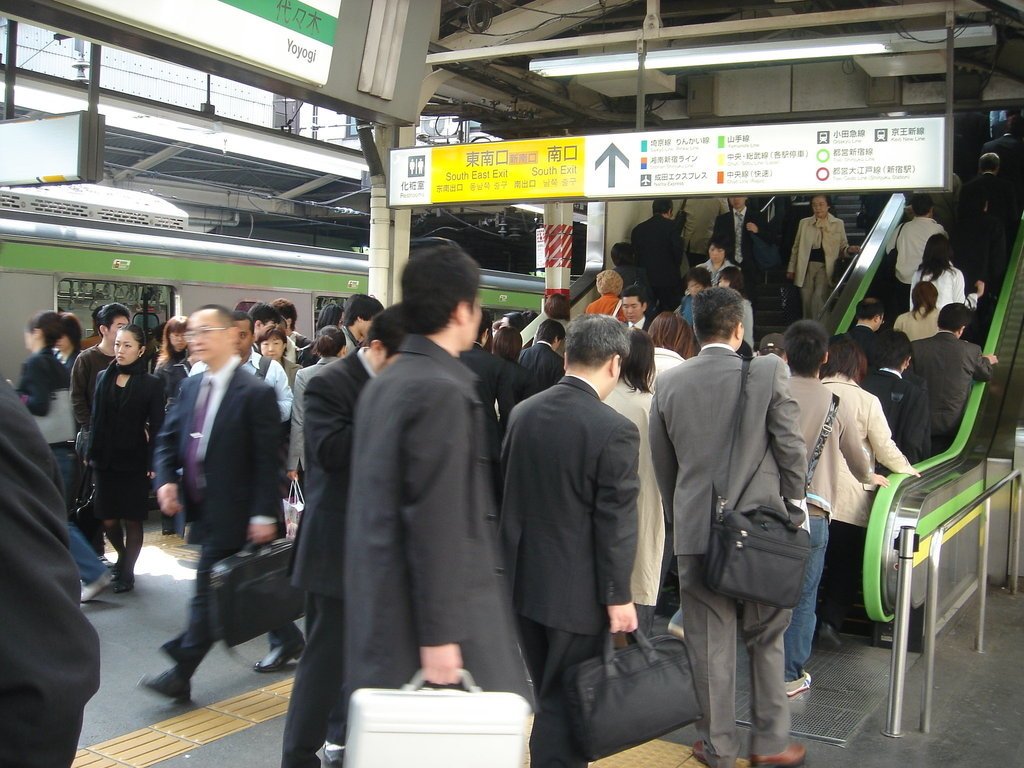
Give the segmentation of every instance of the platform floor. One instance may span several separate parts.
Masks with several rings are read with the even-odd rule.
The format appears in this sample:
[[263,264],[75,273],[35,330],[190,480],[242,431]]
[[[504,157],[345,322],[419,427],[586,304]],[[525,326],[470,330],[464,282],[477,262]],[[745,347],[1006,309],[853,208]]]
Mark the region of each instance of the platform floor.
[[[121,595],[106,593],[83,609],[100,633],[102,650],[101,689],[88,705],[75,768],[110,768],[158,765],[162,768],[276,768],[294,667],[275,674],[256,674],[250,666],[265,653],[265,641],[259,638],[232,651],[216,646],[193,679],[193,701],[185,705],[169,704],[135,687],[142,675],[161,671],[168,665],[157,647],[182,629],[194,577],[194,552],[179,540],[148,532],[134,592]],[[820,690],[793,700],[795,729],[800,722],[814,722],[819,730],[828,730],[830,719],[844,733],[844,746],[807,739],[808,764],[833,768],[906,768],[920,766],[1024,766],[1024,596],[990,588],[986,654],[973,652],[975,617],[969,606],[958,623],[941,637],[938,647],[932,734],[917,731],[922,665],[911,667],[904,707],[903,739],[882,736],[886,702],[876,694],[880,651],[855,648],[816,660],[824,675]],[[696,768],[689,746],[696,737],[692,727],[596,764],[602,768]],[[842,710],[857,711],[856,686],[868,691],[871,704],[852,724]],[[837,666],[845,656],[860,666],[860,672],[846,677]],[[739,712],[743,714],[743,690],[738,695]]]

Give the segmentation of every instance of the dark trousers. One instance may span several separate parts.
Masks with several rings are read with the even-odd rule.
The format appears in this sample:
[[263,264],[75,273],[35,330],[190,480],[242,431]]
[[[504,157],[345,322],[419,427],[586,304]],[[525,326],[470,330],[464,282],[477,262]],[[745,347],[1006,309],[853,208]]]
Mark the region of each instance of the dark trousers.
[[[212,567],[219,561],[236,553],[238,549],[222,549],[203,546],[197,569],[195,593],[191,601],[188,626],[182,634],[164,644],[162,648],[176,663],[176,672],[187,680],[191,677],[213,644],[210,607],[210,586]],[[267,634],[271,648],[283,645],[293,645],[302,641],[302,634],[292,622]]]
[[340,599],[309,592],[306,597],[306,647],[296,673],[283,737],[282,768],[320,768],[321,762],[316,753],[325,740],[335,744],[344,744],[347,719],[348,697],[344,688],[344,602]]
[[563,681],[564,672],[571,666],[602,654],[603,635],[583,635],[552,629],[519,615],[522,648],[535,690],[537,706],[530,742],[530,768],[586,768],[588,761],[581,753],[571,730]]
[[838,630],[842,627],[850,607],[856,598],[862,579],[863,554],[866,538],[866,528],[834,520],[829,524],[829,538],[826,553],[826,569],[822,584],[824,592],[824,600],[820,610],[819,619],[830,624]]
[[680,306],[682,299],[683,291],[681,277],[677,284],[672,285],[652,286],[651,290],[653,298],[647,297],[652,306],[656,307],[655,314],[662,312],[675,312]]

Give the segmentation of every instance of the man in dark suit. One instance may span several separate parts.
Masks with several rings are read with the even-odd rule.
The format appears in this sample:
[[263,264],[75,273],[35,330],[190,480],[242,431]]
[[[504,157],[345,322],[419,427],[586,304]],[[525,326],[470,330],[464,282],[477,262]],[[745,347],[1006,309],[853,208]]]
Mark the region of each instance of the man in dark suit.
[[486,406],[479,401],[472,373],[457,358],[472,345],[479,331],[479,267],[459,246],[444,242],[413,253],[402,275],[403,314],[407,333],[397,360],[364,388],[356,413],[346,525],[344,595],[346,618],[346,685],[353,691],[363,687],[400,688],[421,670],[426,682],[443,685],[459,682],[461,668],[469,671],[485,691],[511,691],[530,698],[507,590],[496,556],[495,507],[490,474],[481,458],[488,455],[483,419]]
[[488,351],[485,346],[492,332],[493,314],[488,310],[481,310],[481,318],[476,339],[471,348],[461,353],[459,357],[460,361],[475,374],[478,395],[484,406],[484,417],[492,475],[492,483],[496,498],[500,499],[500,449],[510,412],[516,403],[514,381],[508,374],[507,367],[502,360]]
[[[190,315],[187,334],[192,355],[207,366],[206,372],[185,380],[158,436],[154,459],[156,476],[154,484],[162,513],[171,517],[183,509],[191,522],[190,541],[202,545],[188,627],[182,634],[161,646],[176,664],[159,676],[144,678],[142,686],[177,701],[190,699],[190,679],[212,645],[210,607],[210,576],[215,563],[239,551],[247,541],[259,544],[277,539],[281,505],[280,416],[273,388],[240,368],[237,350],[239,334],[229,310],[209,304]],[[291,633],[279,639],[271,635],[271,644],[290,658],[302,652],[290,635],[300,633],[290,624]]]
[[343,760],[349,691],[344,690],[344,563],[346,504],[349,490],[353,430],[357,400],[365,385],[393,360],[404,335],[397,305],[375,315],[359,349],[310,379],[304,394],[304,433],[306,444],[306,504],[296,541],[292,585],[306,591],[306,648],[297,669],[284,732],[281,768],[319,768],[321,762],[316,754],[322,743],[327,764],[340,765]]
[[6,625],[0,636],[0,765],[39,768],[70,765],[75,757],[86,704],[100,686],[100,650],[97,634],[79,606],[81,586],[78,570],[70,553],[61,475],[55,459],[31,416],[12,387],[0,384],[0,515],[3,520],[0,554],[5,570],[0,582],[0,600]]
[[545,320],[539,325],[533,346],[522,351],[518,363],[528,370],[533,376],[539,391],[543,391],[557,383],[564,374],[564,359],[559,352],[563,347],[566,333],[564,325],[556,320]]
[[983,145],[982,152],[987,153],[992,152],[998,155],[1000,159],[1000,176],[1011,184],[1015,190],[1017,202],[1024,201],[1024,119],[1019,114],[1008,117],[1004,134],[991,140]]
[[566,341],[566,375],[558,384],[520,404],[514,411],[501,457],[506,480],[501,522],[503,547],[521,632],[523,652],[536,690],[539,705],[530,740],[531,765],[585,768],[588,763],[573,739],[565,701],[564,672],[572,665],[601,654],[605,632],[635,631],[638,623],[630,589],[630,578],[636,551],[639,436],[635,425],[602,402],[617,384],[621,362],[630,349],[627,330],[611,316],[584,314],[570,323]]
[[926,382],[909,370],[911,362],[911,343],[905,333],[887,329],[878,333],[875,351],[878,368],[870,371],[861,382],[861,387],[878,398],[892,434],[892,439],[911,464],[915,464],[929,456],[931,443],[929,406]]
[[[870,368],[875,368],[878,364],[875,358],[875,351],[876,335],[884,321],[885,308],[883,302],[877,299],[869,297],[860,301],[855,308],[855,322],[845,335],[856,343],[864,353]],[[830,343],[843,336],[840,334],[831,338]]]
[[[742,363],[736,352],[743,340],[743,298],[730,288],[711,288],[694,298],[694,331],[703,348],[697,356],[660,375],[650,417],[650,436],[655,472],[666,511],[674,521],[674,551],[677,557],[684,628],[703,716],[696,726],[701,738],[693,747],[697,758],[713,766],[733,766],[741,745],[735,722],[735,684],[737,625],[737,601],[709,590],[704,583],[704,564],[715,496],[726,498],[731,508],[743,511],[766,505],[783,514],[788,508],[784,499],[803,504],[807,464],[805,442],[799,430],[799,408],[790,393],[788,369],[776,355],[757,356],[750,363],[744,401],[739,403]],[[792,611],[746,601],[742,609],[742,633],[752,660],[755,724],[751,740],[752,765],[802,766],[805,750],[800,744],[789,744],[790,713],[784,683],[783,639]],[[731,433],[737,408],[741,408],[735,434]]]
[[941,308],[938,318],[938,332],[932,337],[911,342],[913,371],[927,382],[931,420],[931,455],[937,455],[949,448],[958,431],[972,383],[988,381],[992,378],[992,366],[998,362],[996,355],[983,355],[980,347],[961,338],[972,317],[971,311],[965,305],[954,303]]
[[767,245],[775,243],[775,233],[765,217],[758,211],[747,206],[748,197],[728,197],[730,210],[720,215],[715,219],[712,240],[727,244],[726,253],[727,259],[740,267],[744,274],[745,284],[752,300],[754,295],[753,288],[759,283],[760,271],[754,256],[755,237]]
[[684,254],[681,227],[673,218],[673,200],[663,198],[652,201],[652,216],[634,227],[631,234],[631,242],[635,251],[637,266],[644,269],[659,312],[676,310],[680,304],[683,292],[681,270]]
[[[989,215],[995,217],[1003,227],[1006,239],[1005,245],[1009,247],[1013,242],[1020,223],[1022,201],[1018,196],[1014,185],[1000,175],[1001,165],[1000,156],[994,152],[987,152],[978,159],[978,175],[962,187],[959,200],[958,219],[968,218],[983,210]],[[954,251],[960,257],[960,251]]]

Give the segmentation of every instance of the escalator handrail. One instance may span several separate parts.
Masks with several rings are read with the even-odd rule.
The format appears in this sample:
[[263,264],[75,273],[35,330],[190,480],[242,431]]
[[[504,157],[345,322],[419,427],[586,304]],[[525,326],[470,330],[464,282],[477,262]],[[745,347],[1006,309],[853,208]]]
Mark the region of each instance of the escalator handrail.
[[[865,607],[870,618],[875,621],[891,621],[893,615],[885,610],[882,592],[884,586],[882,574],[886,531],[890,529],[889,518],[898,514],[900,498],[907,492],[911,476],[903,474],[890,475],[890,485],[877,491],[871,508],[865,545],[863,569],[863,590]],[[971,389],[959,430],[950,448],[943,453],[919,462],[915,467],[924,477],[918,482],[934,480],[935,472],[930,472],[962,457],[980,412],[987,386],[987,382],[975,382]],[[1019,270],[1024,249],[1024,224],[1018,231],[992,322],[983,349],[983,354],[993,354],[1001,341],[1009,305],[1020,280]],[[917,533],[922,539],[945,523],[957,510],[958,500],[954,498],[937,508],[919,521]],[[960,477],[957,472],[952,479]]]

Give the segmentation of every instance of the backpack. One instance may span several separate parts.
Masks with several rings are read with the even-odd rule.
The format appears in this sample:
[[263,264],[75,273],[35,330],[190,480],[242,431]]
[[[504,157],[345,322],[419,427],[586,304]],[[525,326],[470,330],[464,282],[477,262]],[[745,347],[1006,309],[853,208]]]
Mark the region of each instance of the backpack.
[[272,362],[271,358],[262,355],[258,367],[256,374],[257,378],[261,380],[265,380]]

